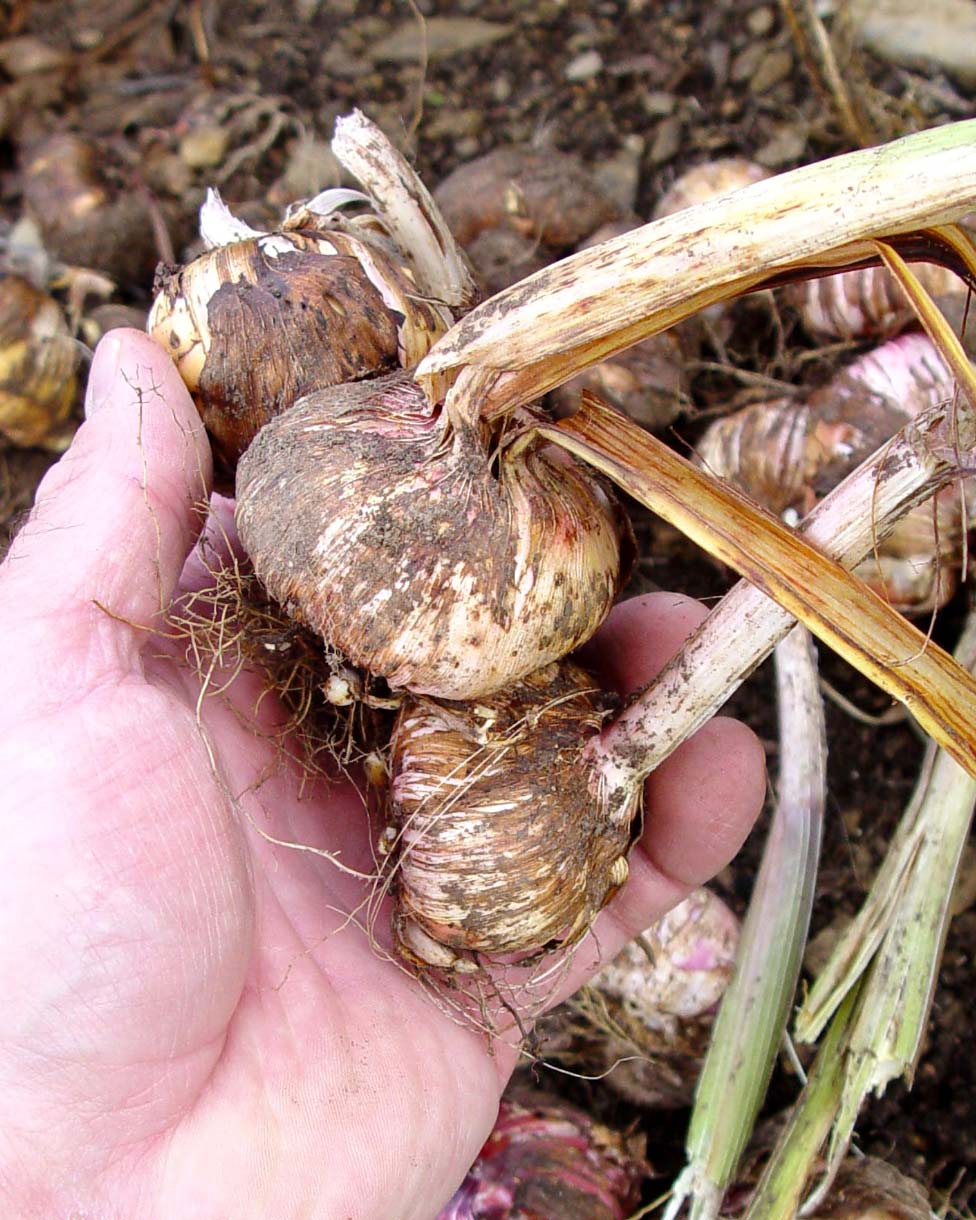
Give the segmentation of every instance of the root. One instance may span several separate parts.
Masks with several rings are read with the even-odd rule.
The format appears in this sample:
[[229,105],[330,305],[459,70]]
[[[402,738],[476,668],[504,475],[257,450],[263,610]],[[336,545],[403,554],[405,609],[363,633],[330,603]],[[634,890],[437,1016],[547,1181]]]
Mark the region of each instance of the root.
[[[372,699],[372,682],[353,672],[343,658],[291,618],[269,597],[252,571],[235,557],[206,557],[206,565],[213,582],[185,596],[168,610],[166,637],[184,647],[187,662],[200,681],[197,715],[206,699],[224,696],[243,672],[259,675],[262,688],[252,711],[257,716],[266,697],[276,698],[285,710],[285,719],[267,730],[300,769],[304,779],[334,779],[337,771],[346,776],[357,770],[370,774],[383,768],[392,717],[385,708],[370,704],[390,702],[386,699]],[[356,688],[362,695],[340,705],[326,697],[338,687],[349,692]]]

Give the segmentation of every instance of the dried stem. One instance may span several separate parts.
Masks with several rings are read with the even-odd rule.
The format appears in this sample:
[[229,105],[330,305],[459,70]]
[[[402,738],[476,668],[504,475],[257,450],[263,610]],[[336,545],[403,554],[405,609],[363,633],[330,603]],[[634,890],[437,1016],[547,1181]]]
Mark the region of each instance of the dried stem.
[[[589,747],[590,760],[608,790],[630,791],[712,715],[787,633],[795,619],[753,585],[743,580],[727,594],[654,681]],[[859,563],[900,516],[960,476],[960,470],[976,468],[976,417],[962,401],[955,410],[947,404],[922,413],[829,494],[801,523],[798,533],[848,569]],[[976,717],[968,704],[955,712]]]
[[[872,239],[950,223],[972,208],[976,190],[976,120],[919,133],[883,146],[850,153],[765,180],[669,216],[577,254],[531,276],[480,305],[460,321],[434,346],[418,367],[417,377],[430,393],[440,377],[455,382],[447,406],[462,417],[474,410],[491,415],[530,401],[594,363],[712,304],[769,283],[786,272],[835,269],[878,258]],[[486,372],[492,379],[487,394],[476,401],[471,391]]]
[[356,178],[375,201],[396,243],[412,259],[419,291],[449,306],[468,306],[475,300],[476,290],[467,262],[430,194],[417,175],[376,126],[359,111],[337,120],[332,148],[339,161]]
[[[861,1104],[870,1091],[880,1094],[891,1080],[903,1074],[911,1078],[923,1038],[950,916],[953,887],[976,803],[976,784],[946,754],[931,747],[922,774],[864,907],[845,934],[798,1018],[805,1038],[818,1032],[831,1019],[809,1078],[757,1190],[746,1220],[782,1220],[816,1210],[829,1190],[847,1148]],[[971,612],[955,653],[961,665],[976,667],[976,616]],[[829,1134],[829,1149],[822,1177],[801,1211],[797,1206],[809,1174],[820,1164],[819,1151]]]

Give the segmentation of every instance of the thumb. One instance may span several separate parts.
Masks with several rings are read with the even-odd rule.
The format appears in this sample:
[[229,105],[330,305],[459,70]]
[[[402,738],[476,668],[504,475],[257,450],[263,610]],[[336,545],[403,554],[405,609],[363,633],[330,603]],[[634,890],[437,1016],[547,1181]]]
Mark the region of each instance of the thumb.
[[116,329],[98,344],[90,372],[85,421],[65,454],[40,484],[33,510],[0,569],[0,621],[19,626],[17,648],[20,653],[54,647],[63,663],[66,650],[81,645],[85,659],[83,677],[92,679],[91,666],[129,663],[169,601],[186,557],[200,529],[210,489],[211,459],[205,432],[187,392],[167,353],[141,332]]

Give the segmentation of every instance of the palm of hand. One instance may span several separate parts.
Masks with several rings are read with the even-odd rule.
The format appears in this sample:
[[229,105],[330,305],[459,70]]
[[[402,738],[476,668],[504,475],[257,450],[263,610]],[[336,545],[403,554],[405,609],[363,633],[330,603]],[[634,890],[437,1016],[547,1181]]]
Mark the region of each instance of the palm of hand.
[[[365,884],[319,856],[274,844],[260,833],[334,853],[347,868],[373,871],[366,815],[351,784],[303,797],[299,777],[268,736],[276,711],[266,700],[255,724],[255,682],[241,677],[227,700],[205,700],[198,718],[199,684],[149,638],[192,543],[204,450],[193,412],[165,360],[146,340],[129,338],[115,354],[123,369],[94,368],[90,395],[107,400],[49,480],[32,524],[21,535],[0,580],[6,698],[0,706],[0,767],[12,799],[7,835],[11,882],[0,905],[0,961],[10,997],[0,1012],[0,1081],[9,1115],[0,1135],[0,1186],[15,1204],[8,1214],[44,1217],[78,1209],[108,1216],[310,1216],[430,1220],[462,1176],[488,1130],[515,1053],[443,1013],[398,965],[379,954],[346,915],[362,906]],[[603,919],[599,948],[605,956],[734,852],[759,804],[761,783],[755,744],[733,722],[713,723],[711,745],[690,743],[658,776],[655,802],[669,807],[635,862],[635,881]],[[658,611],[659,635],[635,663],[623,662],[633,626],[608,633],[620,680],[640,680],[660,664],[697,616],[681,601]],[[676,829],[708,830],[693,851],[676,843]],[[591,943],[575,962],[570,987],[596,959]],[[722,751],[727,765],[704,769],[703,752]],[[136,435],[132,385],[143,387]]]

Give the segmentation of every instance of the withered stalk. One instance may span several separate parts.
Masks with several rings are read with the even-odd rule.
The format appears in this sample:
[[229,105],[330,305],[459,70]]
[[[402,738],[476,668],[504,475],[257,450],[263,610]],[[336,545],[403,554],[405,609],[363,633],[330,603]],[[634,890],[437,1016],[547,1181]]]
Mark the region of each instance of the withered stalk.
[[[651,685],[588,746],[589,760],[609,789],[632,790],[683,741],[699,728],[784,637],[796,619],[754,585],[743,579],[723,598]],[[976,416],[962,400],[923,412],[824,498],[798,527],[799,536],[848,569],[860,562],[901,515],[959,477],[961,471],[976,469]],[[607,455],[623,442],[629,447],[630,459],[619,467],[621,486],[647,503],[656,490],[632,475],[633,453],[653,451],[655,464],[684,472],[685,462],[630,422],[615,416],[612,429],[588,414],[543,430],[546,436],[606,469]],[[976,702],[968,689],[958,686],[959,706],[937,708],[956,733],[953,747],[965,766],[973,767],[972,747],[964,743],[976,718]],[[893,665],[920,660],[916,655],[890,659]],[[941,686],[931,692],[939,700]]]

